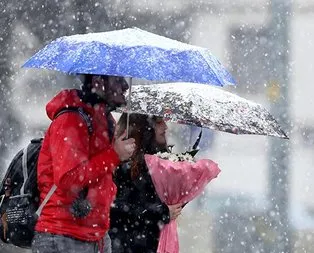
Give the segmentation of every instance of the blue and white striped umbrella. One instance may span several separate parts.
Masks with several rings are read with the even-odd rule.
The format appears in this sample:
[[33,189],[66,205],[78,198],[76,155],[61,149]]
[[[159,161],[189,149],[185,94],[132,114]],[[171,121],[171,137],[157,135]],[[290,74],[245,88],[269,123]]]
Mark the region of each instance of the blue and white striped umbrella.
[[220,86],[236,84],[231,75],[215,56],[212,55],[209,49],[191,45],[174,40],[161,36],[136,28],[125,29],[107,32],[84,34],[80,35],[64,36],[53,41],[29,59],[22,67],[39,68],[61,71],[70,74],[90,74],[109,75],[129,77],[158,81],[177,82],[181,81],[188,82],[211,84]]

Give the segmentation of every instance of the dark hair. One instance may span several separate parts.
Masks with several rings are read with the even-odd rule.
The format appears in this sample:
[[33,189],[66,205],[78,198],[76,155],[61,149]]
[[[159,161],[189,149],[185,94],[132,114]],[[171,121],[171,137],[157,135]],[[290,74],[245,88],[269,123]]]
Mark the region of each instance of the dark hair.
[[87,89],[91,90],[90,89],[90,86],[92,82],[92,78],[95,76],[100,76],[106,81],[108,81],[109,76],[107,75],[102,75],[88,74],[84,74],[84,79],[83,83],[82,90]]
[[[136,149],[131,159],[131,178],[133,179],[137,178],[141,171],[141,169],[145,167],[144,154],[154,154],[159,151],[163,151],[167,150],[166,145],[158,145],[155,140],[155,132],[154,128],[156,117],[133,113],[130,113],[129,118],[129,125],[128,138],[135,138]],[[125,132],[127,123],[127,113],[123,113],[120,118],[117,124],[118,128],[118,136]]]
[[[81,88],[81,93],[80,91],[79,95],[84,103],[89,103],[92,105],[105,102],[104,101],[104,99],[99,97],[99,96],[91,91],[91,85],[93,77],[98,75],[90,74],[84,74],[83,84]],[[106,81],[108,81],[109,76],[105,75],[101,75],[102,78]]]

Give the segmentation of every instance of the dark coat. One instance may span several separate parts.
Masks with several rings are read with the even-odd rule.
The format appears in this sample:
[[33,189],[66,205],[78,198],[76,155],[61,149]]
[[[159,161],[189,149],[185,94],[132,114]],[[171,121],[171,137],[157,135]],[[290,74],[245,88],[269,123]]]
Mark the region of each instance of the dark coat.
[[169,223],[170,219],[168,206],[161,202],[161,201],[157,195],[150,175],[146,166],[142,170],[140,174],[136,179],[132,180],[128,163],[116,169],[114,180],[117,186],[117,195],[110,213],[111,224],[109,233],[112,241],[112,253],[157,253],[158,242],[160,233],[160,227],[165,224]]

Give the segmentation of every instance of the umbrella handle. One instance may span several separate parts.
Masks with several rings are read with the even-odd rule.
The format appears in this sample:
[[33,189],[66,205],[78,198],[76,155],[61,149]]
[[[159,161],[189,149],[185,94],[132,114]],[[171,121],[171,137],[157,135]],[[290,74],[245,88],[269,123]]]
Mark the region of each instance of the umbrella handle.
[[195,143],[194,144],[192,148],[192,150],[196,150],[197,149],[202,136],[202,127],[201,130],[197,138]]
[[129,127],[129,118],[131,107],[131,99],[132,83],[132,77],[130,77],[129,92],[127,104],[127,117],[126,132],[126,139],[128,139]]

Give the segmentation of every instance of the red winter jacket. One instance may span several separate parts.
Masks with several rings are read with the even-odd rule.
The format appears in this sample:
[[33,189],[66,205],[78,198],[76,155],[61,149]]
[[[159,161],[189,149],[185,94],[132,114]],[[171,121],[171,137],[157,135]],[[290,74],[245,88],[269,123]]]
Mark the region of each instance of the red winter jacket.
[[[77,90],[64,90],[57,95],[47,104],[46,109],[48,117],[53,121],[47,131],[43,143],[40,153],[38,163],[38,186],[40,193],[40,200],[43,200],[53,184],[57,184],[57,189],[43,209],[36,226],[36,231],[69,236],[86,241],[98,241],[102,239],[109,227],[109,218],[110,206],[116,194],[116,187],[112,180],[112,173],[119,163],[119,157],[111,145],[108,135],[108,128],[104,105],[89,106],[82,102],[77,94]],[[77,193],[86,186],[89,188],[87,198],[91,204],[92,208],[90,213],[84,218],[75,218],[69,211],[71,205],[78,195]],[[55,120],[54,117],[59,111],[67,106],[72,107],[82,107],[92,118],[93,132],[91,136],[89,135],[87,125],[83,118],[76,112],[69,112],[59,115]]]

